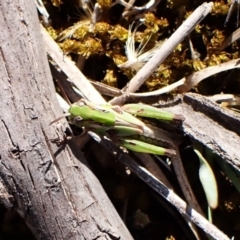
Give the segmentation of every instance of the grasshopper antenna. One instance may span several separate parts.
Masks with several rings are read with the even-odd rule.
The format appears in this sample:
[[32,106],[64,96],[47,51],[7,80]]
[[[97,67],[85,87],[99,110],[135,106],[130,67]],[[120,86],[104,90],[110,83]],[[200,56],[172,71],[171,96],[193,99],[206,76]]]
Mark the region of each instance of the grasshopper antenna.
[[51,125],[56,122],[66,117],[72,115],[70,113],[66,113],[62,115],[51,122],[50,123],[49,125]]
[[62,86],[61,87],[61,83],[57,80],[56,81],[57,85],[59,88],[59,90],[66,102],[70,105],[72,104],[70,101],[70,100],[67,95]]

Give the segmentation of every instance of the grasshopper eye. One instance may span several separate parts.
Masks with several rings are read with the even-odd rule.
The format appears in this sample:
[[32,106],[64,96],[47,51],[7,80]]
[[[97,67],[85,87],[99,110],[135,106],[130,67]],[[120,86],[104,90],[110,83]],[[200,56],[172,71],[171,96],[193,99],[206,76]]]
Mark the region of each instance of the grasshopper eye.
[[79,123],[83,120],[80,116],[76,116],[74,119],[75,124],[76,123]]
[[78,106],[81,106],[79,107],[84,106],[86,105],[83,101],[79,101],[81,102],[78,102]]

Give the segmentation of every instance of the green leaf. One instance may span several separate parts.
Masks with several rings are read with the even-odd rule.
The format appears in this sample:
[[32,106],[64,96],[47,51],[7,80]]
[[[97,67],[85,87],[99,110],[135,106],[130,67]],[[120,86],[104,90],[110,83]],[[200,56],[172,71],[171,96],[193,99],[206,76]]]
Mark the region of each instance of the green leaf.
[[218,192],[216,180],[213,172],[209,164],[198,150],[194,149],[194,150],[198,157],[200,162],[199,175],[200,180],[204,190],[207,200],[209,206],[213,209],[215,209],[218,205]]

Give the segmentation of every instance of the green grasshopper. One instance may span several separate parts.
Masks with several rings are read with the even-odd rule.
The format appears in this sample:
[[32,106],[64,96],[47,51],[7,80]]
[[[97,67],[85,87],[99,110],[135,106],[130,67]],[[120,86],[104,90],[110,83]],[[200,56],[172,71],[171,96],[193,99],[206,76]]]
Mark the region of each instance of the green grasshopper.
[[152,130],[148,128],[146,124],[135,117],[138,116],[152,118],[167,121],[176,121],[180,122],[184,121],[184,117],[182,116],[163,111],[154,107],[143,104],[128,104],[121,107],[119,106],[113,106],[109,104],[98,105],[94,105],[84,99],[83,99],[78,102],[71,105],[68,111],[67,115],[71,124],[73,124],[88,131],[92,131],[101,136],[106,136],[118,145],[133,151],[153,154],[170,156],[171,157],[176,154],[174,150],[160,147],[144,141],[149,141],[149,137],[143,141],[138,139],[143,136],[148,137],[150,136],[149,131],[152,132]]

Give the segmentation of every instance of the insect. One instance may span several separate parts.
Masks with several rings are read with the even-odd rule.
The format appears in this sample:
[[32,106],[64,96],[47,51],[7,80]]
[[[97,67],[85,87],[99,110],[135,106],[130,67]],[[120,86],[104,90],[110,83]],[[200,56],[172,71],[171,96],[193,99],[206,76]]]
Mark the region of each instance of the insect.
[[[145,104],[128,104],[121,107],[119,106],[113,106],[109,104],[95,105],[83,99],[78,102],[71,105],[68,111],[69,112],[63,116],[68,116],[70,123],[85,129],[85,131],[91,131],[101,136],[105,136],[118,145],[133,151],[167,156],[171,157],[176,154],[174,150],[158,146],[165,141],[155,135],[153,130],[149,128],[146,124],[134,116],[138,116],[156,119],[166,121],[175,121],[180,122],[184,121],[184,116],[173,114]],[[60,118],[54,121],[54,122],[60,119]]]

